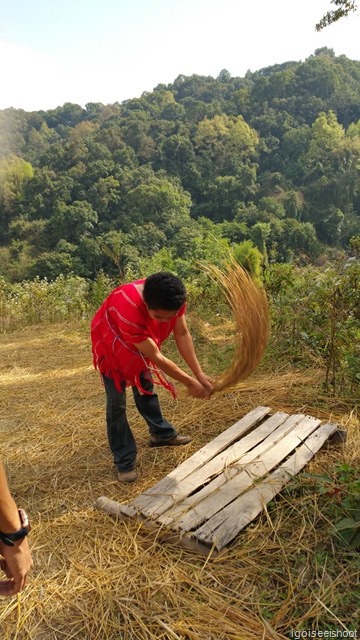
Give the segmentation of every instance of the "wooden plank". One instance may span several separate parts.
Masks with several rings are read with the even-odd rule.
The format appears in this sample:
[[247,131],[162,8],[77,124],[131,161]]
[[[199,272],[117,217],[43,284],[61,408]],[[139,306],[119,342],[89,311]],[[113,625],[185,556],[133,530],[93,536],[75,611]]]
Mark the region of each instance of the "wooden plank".
[[220,552],[215,549],[213,545],[204,544],[191,536],[181,534],[177,532],[167,530],[160,528],[156,524],[141,517],[133,506],[129,505],[124,505],[103,496],[97,499],[94,505],[97,509],[102,511],[111,516],[115,517],[121,521],[131,520],[137,522],[145,529],[156,535],[156,540],[160,542],[164,542],[182,547],[208,557],[215,558],[225,554],[225,549]]
[[214,544],[216,549],[220,550],[235,537],[237,533],[257,517],[264,507],[313,457],[333,432],[337,430],[337,424],[328,423],[321,426],[310,436],[306,440],[288,460],[264,481],[242,495],[210,519],[194,532],[194,536],[200,542],[207,544]]
[[[185,498],[208,482],[212,477],[218,475],[225,467],[231,474],[232,470],[230,465],[270,434],[282,423],[288,418],[292,424],[289,423],[288,430],[298,421],[294,417],[289,418],[288,414],[278,412],[269,418],[262,424],[249,434],[221,453],[213,458],[201,468],[192,472],[185,478],[177,483],[173,488],[171,494],[162,494],[155,497],[146,506],[141,508],[140,512],[147,517],[157,518]],[[136,499],[136,505],[138,508],[138,502]],[[305,416],[301,415],[299,420]]]
[[134,500],[134,504],[140,512],[147,509],[158,496],[168,495],[172,495],[178,483],[186,477],[192,472],[200,468],[215,456],[225,449],[270,413],[270,408],[260,406],[247,414],[237,422],[219,435],[192,456],[186,460],[173,471],[151,488],[148,489]]
[[269,418],[249,434],[243,437],[237,442],[213,458],[201,468],[196,470],[191,473],[179,483],[171,497],[167,496],[164,502],[164,506],[160,504],[156,511],[156,517],[162,513],[185,497],[189,495],[210,481],[210,479],[218,475],[226,468],[231,474],[231,465],[238,460],[248,451],[254,447],[263,440],[288,418],[288,414],[282,412],[278,412]]
[[[210,481],[211,476],[215,474],[215,469],[211,466],[218,460],[219,456],[214,459],[204,468],[207,472],[206,476],[202,469],[198,473],[204,487],[194,493],[197,485],[189,486],[185,485],[192,475],[180,484],[175,495],[163,498],[163,505],[166,501],[167,510],[158,508],[156,512],[152,512],[152,516],[157,518],[161,523],[168,524],[178,519],[185,513],[213,493],[239,473],[239,469],[234,466],[228,466],[223,463],[219,468],[220,473]],[[231,454],[230,459],[238,460],[241,465],[247,464],[265,452],[300,423],[306,417],[302,414],[290,416],[283,413],[276,413],[253,432],[231,447],[236,450],[236,456]],[[281,424],[283,416],[288,418]],[[208,483],[204,484],[207,478]],[[268,433],[267,438],[263,438]]]
[[[321,421],[311,417],[306,417],[286,436],[276,443],[265,453],[255,457],[252,462],[243,466],[234,465],[239,473],[220,488],[203,500],[176,522],[172,522],[172,527],[182,531],[188,531],[197,527],[205,520],[210,518],[237,498],[257,480],[273,469],[282,461],[317,428]],[[170,524],[167,520],[163,523]],[[254,453],[250,452],[249,457]]]

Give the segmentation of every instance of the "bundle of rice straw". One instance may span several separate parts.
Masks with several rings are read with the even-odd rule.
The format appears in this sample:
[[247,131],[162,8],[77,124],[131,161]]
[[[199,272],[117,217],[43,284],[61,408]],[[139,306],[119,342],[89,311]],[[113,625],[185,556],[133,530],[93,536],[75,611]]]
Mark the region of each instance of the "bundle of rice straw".
[[224,391],[236,386],[253,372],[261,360],[267,344],[269,332],[269,309],[265,291],[257,285],[251,277],[239,264],[233,256],[222,270],[213,265],[206,265],[205,270],[212,279],[220,285],[231,308],[234,316],[236,328],[236,345],[231,366],[214,382],[214,392]]

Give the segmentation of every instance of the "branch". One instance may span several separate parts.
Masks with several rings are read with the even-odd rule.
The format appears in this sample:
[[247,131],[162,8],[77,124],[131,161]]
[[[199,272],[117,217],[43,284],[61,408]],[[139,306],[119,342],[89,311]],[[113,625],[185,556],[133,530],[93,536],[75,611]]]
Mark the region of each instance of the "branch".
[[325,14],[322,18],[315,26],[316,31],[320,31],[324,28],[330,25],[351,13],[357,11],[357,4],[352,0],[331,0],[331,3],[338,7],[337,9],[329,11]]

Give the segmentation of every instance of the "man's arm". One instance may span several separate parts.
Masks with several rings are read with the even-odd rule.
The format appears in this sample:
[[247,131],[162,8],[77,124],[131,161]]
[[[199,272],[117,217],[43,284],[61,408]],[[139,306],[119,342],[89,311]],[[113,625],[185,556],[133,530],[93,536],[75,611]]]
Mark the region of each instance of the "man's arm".
[[0,531],[8,533],[18,530],[20,526],[18,510],[15,502],[11,495],[7,481],[4,468],[0,460]]
[[211,379],[202,371],[201,367],[196,355],[191,334],[190,333],[184,315],[177,319],[174,330],[174,335],[178,350],[184,360],[200,383],[207,388],[209,393],[211,393],[212,389]]
[[185,372],[172,361],[164,356],[151,338],[147,338],[146,340],[135,345],[143,355],[156,365],[167,375],[184,385],[192,397],[204,398],[208,396],[210,392],[202,383]]
[[[0,560],[0,567],[6,574],[8,580],[0,581],[0,595],[14,595],[23,589],[25,585],[27,575],[33,565],[32,561],[26,537],[14,543],[14,546],[9,546],[0,540],[0,553],[2,557]],[[20,517],[15,502],[10,493],[3,465],[0,460],[0,532],[9,534],[18,531],[21,527]]]

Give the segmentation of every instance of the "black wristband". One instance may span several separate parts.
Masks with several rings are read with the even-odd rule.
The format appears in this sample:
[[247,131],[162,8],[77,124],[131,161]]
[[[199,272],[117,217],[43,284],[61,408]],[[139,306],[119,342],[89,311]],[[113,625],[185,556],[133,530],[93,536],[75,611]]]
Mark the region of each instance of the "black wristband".
[[14,546],[15,542],[21,540],[29,534],[30,530],[30,526],[27,514],[25,512],[23,509],[19,509],[18,511],[22,527],[20,529],[12,533],[5,533],[0,531],[0,539],[5,545],[10,546]]

